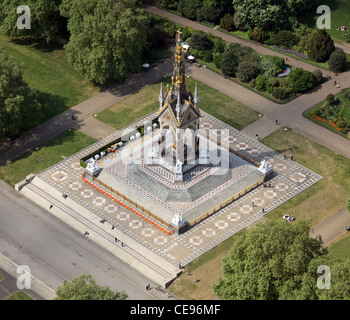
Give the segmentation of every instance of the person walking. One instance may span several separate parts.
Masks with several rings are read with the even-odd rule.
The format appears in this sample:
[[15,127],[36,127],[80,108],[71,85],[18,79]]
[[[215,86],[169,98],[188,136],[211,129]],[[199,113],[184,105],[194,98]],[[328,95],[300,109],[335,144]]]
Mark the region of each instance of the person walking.
[[89,232],[87,231],[85,231],[84,236],[89,235]]

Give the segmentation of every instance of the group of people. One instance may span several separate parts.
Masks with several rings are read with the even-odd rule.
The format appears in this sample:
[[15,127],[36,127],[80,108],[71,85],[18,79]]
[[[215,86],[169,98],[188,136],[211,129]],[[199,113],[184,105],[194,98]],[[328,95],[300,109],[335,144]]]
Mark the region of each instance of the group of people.
[[344,26],[340,27],[337,27],[336,30],[343,31],[347,30],[348,29]]

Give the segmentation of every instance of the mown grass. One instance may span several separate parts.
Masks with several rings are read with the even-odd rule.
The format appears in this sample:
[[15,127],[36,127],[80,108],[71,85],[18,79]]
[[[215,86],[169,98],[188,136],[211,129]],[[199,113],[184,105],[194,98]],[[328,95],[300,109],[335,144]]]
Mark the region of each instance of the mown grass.
[[[325,5],[329,6],[331,13],[331,29],[326,31],[333,37],[333,39],[339,42],[346,42],[346,40],[343,36],[343,32],[335,29],[338,27],[345,26],[350,30],[350,19],[349,21],[350,13],[350,0],[324,0],[321,5]],[[306,24],[312,28],[316,28],[317,19],[321,16],[315,12],[317,11],[315,10],[301,17],[299,17],[299,21]]]
[[345,259],[350,257],[350,232],[347,232],[344,234],[338,239],[332,243],[327,247],[330,255],[336,256],[336,257]]
[[31,297],[24,292],[20,291],[16,292],[5,299],[6,300],[34,300]]
[[[0,167],[0,178],[13,186],[17,183],[25,179],[27,175],[32,173],[34,174],[40,172],[64,159],[64,157],[67,157],[79,151],[97,141],[96,140],[76,130],[67,130],[56,137],[50,140],[36,150],[36,149],[26,153],[5,165]],[[38,159],[43,159],[42,161],[38,161]]]
[[99,88],[84,79],[84,77],[77,73],[71,64],[70,65],[62,47],[58,45],[51,47],[43,44],[42,40],[38,40],[30,38],[13,40],[7,37],[0,35],[0,46],[18,63],[22,64],[23,68],[23,77],[30,87],[39,91],[39,99],[44,107],[41,115],[37,115],[39,123],[32,124],[35,126],[72,107],[89,98],[99,92]]
[[[195,83],[198,83],[198,90],[200,98],[200,109],[214,116],[239,130],[259,119],[259,113],[237,101],[206,85],[189,77],[190,78],[186,78],[187,88],[191,87],[194,93]],[[102,121],[112,126],[118,130],[159,108],[158,98],[160,87],[160,83],[162,80],[165,90],[167,84],[171,85],[170,77],[166,77],[154,84],[143,88],[142,90],[124,99],[113,106],[105,110],[98,114],[97,118]]]

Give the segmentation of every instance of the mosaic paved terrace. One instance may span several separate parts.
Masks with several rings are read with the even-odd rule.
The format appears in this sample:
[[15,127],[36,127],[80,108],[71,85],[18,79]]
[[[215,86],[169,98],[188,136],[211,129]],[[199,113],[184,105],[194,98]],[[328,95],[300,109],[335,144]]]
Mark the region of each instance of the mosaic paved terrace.
[[[229,237],[320,180],[322,177],[271,149],[202,111],[201,128],[209,130],[226,129],[230,132],[223,141],[223,145],[258,163],[265,159],[272,167],[274,174],[267,183],[272,185],[269,187],[259,186],[194,226],[186,232],[179,235],[174,234],[169,235],[138,215],[122,206],[83,181],[81,177],[85,171],[80,165],[80,159],[93,151],[123,135],[129,130],[126,128],[100,141],[39,174],[38,177],[57,189],[67,194],[71,198],[111,224],[146,247],[152,250],[175,265],[188,263]],[[112,159],[106,162],[107,158],[102,158],[98,165],[107,167],[114,165]],[[247,167],[243,170],[253,170],[252,165],[242,162]],[[154,113],[142,120],[151,120],[156,117]],[[114,176],[110,175],[114,180],[118,173],[114,171]],[[186,205],[180,202],[178,208]],[[122,198],[115,197],[122,202]],[[175,202],[169,204],[175,206]]]

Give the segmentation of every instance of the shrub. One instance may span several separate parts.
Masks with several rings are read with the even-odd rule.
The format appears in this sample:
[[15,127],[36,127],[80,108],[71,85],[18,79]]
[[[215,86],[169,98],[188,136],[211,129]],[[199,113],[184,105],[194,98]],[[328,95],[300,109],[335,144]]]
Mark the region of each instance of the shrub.
[[283,48],[287,48],[289,49],[293,47],[293,46],[297,44],[297,39],[293,32],[286,30],[280,30],[280,31],[276,33],[274,37],[276,42],[276,45]]
[[254,27],[254,28],[250,34],[249,35],[250,40],[254,40],[260,42],[260,43],[264,43],[268,38],[268,33],[267,31],[263,31],[262,29],[258,27]]
[[256,79],[252,79],[249,83],[249,85],[251,88],[255,88],[256,84]]
[[219,18],[222,11],[222,8],[208,7],[205,6],[200,8],[197,11],[197,20],[199,21],[203,21],[215,24],[219,22]]
[[334,42],[329,34],[323,29],[319,29],[314,33],[312,34],[310,40],[308,44],[308,48],[309,58],[314,61],[319,62],[324,62],[328,60],[331,54],[335,49]]
[[189,41],[189,45],[193,48],[202,52],[204,52],[208,50],[212,50],[214,46],[214,44],[206,33],[199,31],[201,32],[194,32],[192,35],[190,40]]
[[289,80],[292,85],[295,92],[301,92],[313,88],[315,81],[312,73],[308,71],[306,71],[300,68],[299,68],[295,70],[289,75]]
[[314,77],[315,83],[319,83],[318,84],[322,82],[323,78],[323,75],[321,70],[320,69],[316,69],[313,71],[313,75]]
[[211,62],[213,59],[213,55],[211,51],[209,50],[207,51],[205,51],[203,55],[203,60],[206,62]]
[[256,78],[255,85],[255,89],[261,92],[262,92],[266,91],[267,79],[265,76],[261,75],[260,75]]
[[275,99],[283,100],[288,99],[292,93],[292,89],[290,88],[279,87],[275,87],[274,89],[273,87],[272,93],[271,93],[273,97],[277,98]]
[[261,71],[266,77],[275,76],[278,74],[282,72],[282,70],[284,63],[284,59],[276,56],[265,56],[260,62],[259,66]]
[[201,8],[202,4],[202,1],[200,0],[179,0],[178,7],[178,11],[184,16],[192,20],[197,18],[197,11]]
[[234,21],[234,17],[228,13],[226,14],[225,14],[223,18],[220,19],[220,27],[228,31],[233,31],[235,27]]
[[213,58],[213,63],[215,64],[216,68],[221,69],[222,67],[222,54],[220,53],[216,54],[215,54]]
[[339,48],[337,48],[331,53],[330,58],[328,62],[329,68],[331,71],[336,72],[336,73],[345,71],[347,63],[347,59],[345,54],[343,50]]
[[238,13],[235,13],[233,17],[234,23],[235,26],[238,30],[243,31],[247,30],[246,26],[241,17],[241,14],[237,12]]
[[238,60],[236,56],[232,53],[229,51],[225,51],[222,56],[221,66],[223,74],[226,76],[234,77],[236,74],[237,69],[238,65]]
[[244,82],[248,82],[257,77],[257,76],[259,72],[258,65],[256,62],[252,61],[242,61],[244,62],[240,63],[237,69],[237,76],[240,80]]

